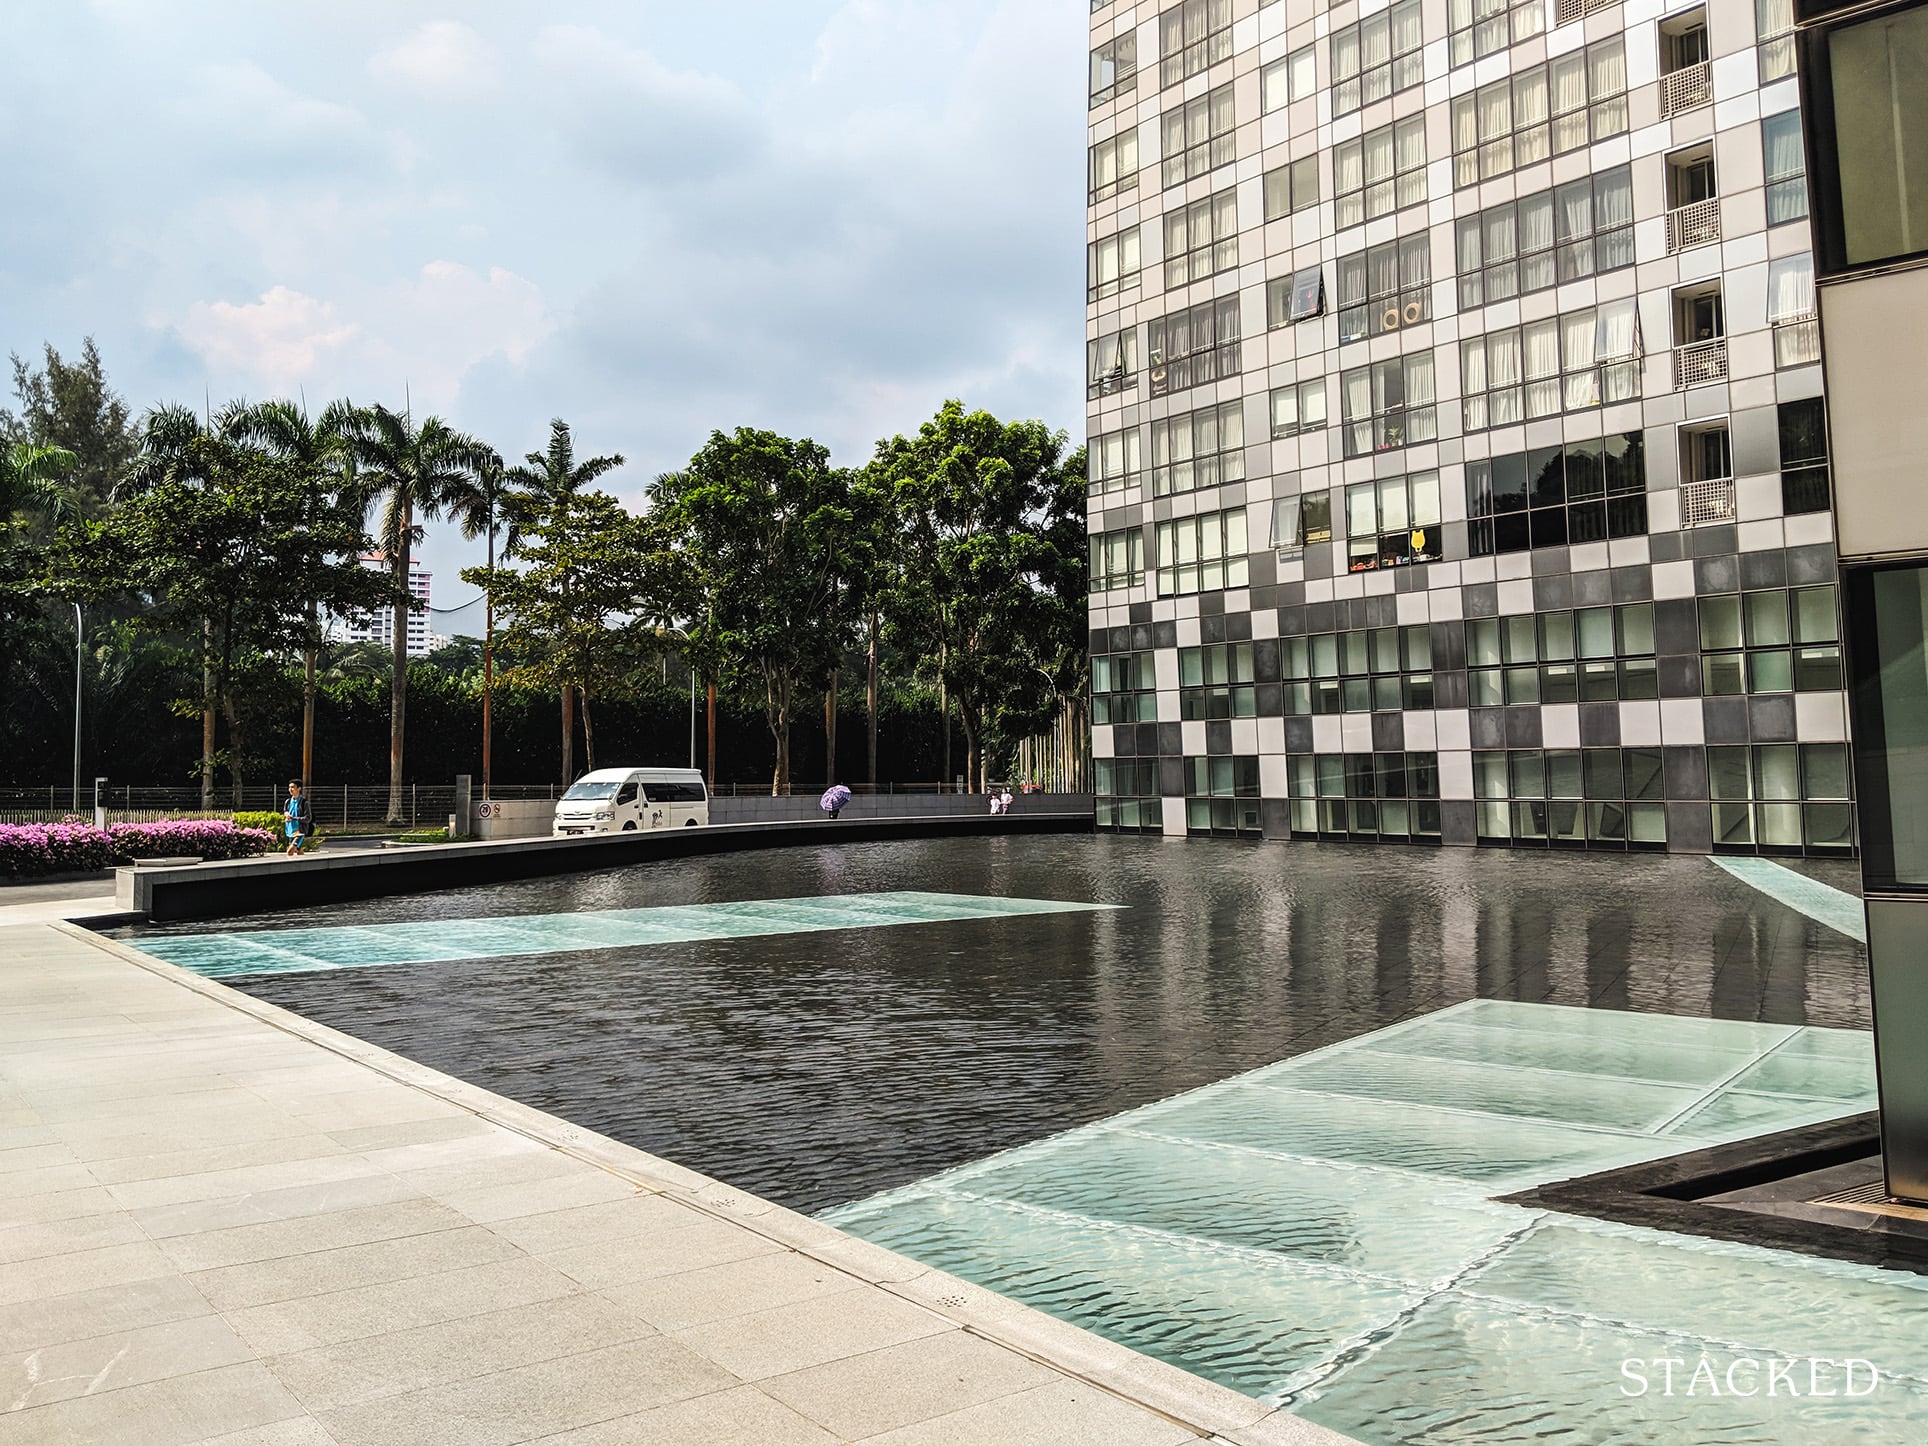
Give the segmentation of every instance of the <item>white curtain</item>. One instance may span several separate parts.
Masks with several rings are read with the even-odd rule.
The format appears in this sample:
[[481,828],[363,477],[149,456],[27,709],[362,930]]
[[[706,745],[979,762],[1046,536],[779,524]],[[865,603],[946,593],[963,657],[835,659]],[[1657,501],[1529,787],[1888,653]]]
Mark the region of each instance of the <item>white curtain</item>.
[[1583,180],[1560,187],[1556,193],[1557,211],[1557,236],[1560,241],[1583,239],[1591,235],[1593,228],[1592,186],[1590,181]]
[[1558,319],[1549,318],[1543,321],[1525,324],[1521,329],[1526,385],[1526,414],[1530,417],[1554,415],[1560,410]]
[[1388,533],[1408,530],[1411,524],[1408,503],[1407,480],[1403,478],[1382,480],[1379,484],[1380,529]]
[[1482,89],[1478,94],[1478,133],[1481,140],[1491,141],[1507,135],[1512,127],[1511,113],[1512,95],[1510,86],[1504,81]]
[[1598,374],[1595,369],[1596,317],[1593,311],[1579,311],[1560,317],[1562,362],[1564,373],[1564,406],[1568,411],[1600,404]]
[[1301,430],[1324,426],[1327,420],[1325,386],[1323,378],[1303,384],[1299,394],[1299,407]]
[[1422,44],[1422,8],[1415,0],[1395,6],[1391,13],[1392,31],[1392,53],[1402,55],[1418,50]]
[[1493,427],[1515,423],[1522,419],[1519,386],[1521,378],[1521,348],[1519,332],[1510,329],[1488,335],[1486,348],[1489,392],[1489,421]]
[[1470,217],[1456,221],[1456,267],[1462,274],[1479,270],[1482,264],[1482,233],[1484,218]]
[[1362,367],[1345,373],[1342,380],[1342,417],[1346,423],[1369,421],[1372,411],[1372,373],[1370,368]]
[[1765,174],[1769,183],[1802,175],[1806,166],[1797,111],[1770,117],[1763,123]]
[[1551,61],[1551,111],[1556,118],[1553,127],[1553,148],[1556,153],[1563,153],[1587,144],[1588,137],[1586,113],[1587,93],[1586,58],[1584,52],[1574,52]]
[[1335,82],[1357,76],[1361,68],[1361,49],[1358,27],[1348,27],[1335,35],[1332,43],[1333,71]]
[[1357,192],[1364,187],[1363,143],[1355,140],[1338,145],[1335,151],[1335,189],[1338,193]]
[[1812,257],[1810,252],[1775,260],[1770,266],[1767,303],[1767,320],[1772,323],[1810,316],[1815,310]]
[[1487,339],[1481,338],[1462,342],[1462,371],[1461,384],[1463,393],[1470,396],[1485,390],[1488,385],[1487,354]]
[[1622,301],[1604,304],[1597,309],[1598,328],[1596,342],[1596,355],[1603,360],[1622,360],[1634,358],[1638,355],[1636,302],[1630,298]]
[[1383,181],[1393,176],[1395,152],[1393,135],[1390,128],[1382,128],[1367,135],[1364,139],[1365,154],[1364,159],[1365,176],[1369,182]]
[[1764,40],[1793,31],[1794,21],[1792,0],[1756,0],[1757,20],[1757,36]]
[[1433,355],[1429,352],[1406,358],[1404,370],[1405,404],[1408,409],[1406,439],[1408,443],[1430,440],[1436,436],[1436,419],[1432,409],[1435,399]]
[[1516,165],[1525,165],[1546,158],[1549,152],[1546,124],[1548,117],[1548,91],[1546,70],[1541,67],[1536,67],[1514,78],[1514,120],[1516,134]]
[[1454,99],[1452,106],[1453,145],[1456,152],[1463,153],[1476,150],[1480,137],[1478,100],[1473,96],[1463,96]]
[[1411,477],[1411,524],[1416,527],[1437,527],[1441,521],[1439,478],[1437,472],[1427,472]]
[[1389,17],[1382,13],[1363,21],[1359,27],[1359,43],[1363,66],[1367,68],[1386,65],[1392,54]]
[[1624,93],[1626,89],[1626,75],[1624,51],[1621,41],[1616,40],[1590,47],[1587,53],[1589,76],[1588,87],[1591,99],[1596,102]]
[[1349,486],[1346,490],[1347,516],[1347,536],[1353,538],[1375,535],[1378,530],[1375,503],[1375,487],[1370,482]]

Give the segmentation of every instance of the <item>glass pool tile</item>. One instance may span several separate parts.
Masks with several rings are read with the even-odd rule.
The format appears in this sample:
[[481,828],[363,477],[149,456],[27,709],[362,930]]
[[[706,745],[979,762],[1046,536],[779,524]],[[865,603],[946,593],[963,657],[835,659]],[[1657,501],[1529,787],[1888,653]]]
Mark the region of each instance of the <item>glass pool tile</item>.
[[795,933],[850,930],[905,924],[1092,911],[1114,906],[1067,901],[894,891],[880,893],[543,915],[149,937],[138,940],[138,946],[155,957],[210,976],[515,956]]
[[1506,1028],[1551,1035],[1574,1041],[1619,1040],[1643,1046],[1664,1046],[1695,1050],[1708,1049],[1764,1051],[1797,1032],[1795,1026],[1511,1001],[1483,999],[1468,1002],[1432,1016],[1427,1019],[1492,1028]]
[[1533,1229],[1459,1285],[1462,1292],[1505,1308],[1520,1306],[1564,1311],[1612,1321],[1631,1331],[1723,1341],[1759,1355],[1857,1357],[1871,1361],[1886,1375],[1921,1371],[1928,1309],[1928,1281],[1911,1274],[1632,1227],[1543,1216]]
[[1833,1058],[1812,1053],[1784,1055],[1777,1049],[1733,1080],[1734,1089],[1854,1102],[1873,1099],[1876,1084],[1872,1055],[1862,1059]]
[[1418,1299],[1408,1291],[1365,1277],[1334,1274],[1278,1258],[982,1201],[935,1195],[902,1198],[880,1217],[867,1217],[864,1205],[832,1213],[832,1222],[905,1254],[1235,1389],[1260,1396],[1360,1333],[1395,1317]]
[[1658,1124],[1696,1102],[1699,1090],[1619,1080],[1605,1086],[1599,1077],[1548,1070],[1512,1067],[1458,1059],[1426,1058],[1362,1049],[1316,1059],[1269,1077],[1265,1084],[1290,1082],[1292,1087],[1420,1104],[1440,1104],[1497,1115],[1635,1130]]
[[[1884,1380],[1872,1394],[1855,1399],[1806,1397],[1765,1394],[1767,1370],[1740,1364],[1749,1353],[1693,1337],[1627,1329],[1599,1319],[1501,1308],[1449,1292],[1426,1305],[1385,1340],[1292,1404],[1309,1419],[1378,1446],[1437,1446],[1441,1443],[1583,1443],[1600,1446],[1777,1443],[1787,1446],[1915,1446],[1928,1437],[1928,1399],[1915,1381]],[[1693,1396],[1685,1394],[1703,1353],[1722,1395],[1708,1395],[1705,1376]],[[1757,1395],[1727,1394],[1724,1383],[1730,1364],[1741,1391],[1754,1381]],[[1670,1396],[1658,1359],[1680,1359]],[[1822,1381],[1840,1391],[1839,1373]]]
[[1506,1182],[1565,1178],[1650,1156],[1655,1151],[1650,1138],[1628,1132],[1576,1129],[1548,1122],[1328,1093],[1236,1084],[1207,1091],[1125,1117],[1133,1128],[1160,1135],[1214,1141],[1290,1155],[1374,1165],[1487,1184],[1491,1194],[1506,1193]]
[[1462,1190],[1443,1198],[1441,1182],[1390,1171],[1276,1157],[1196,1142],[1141,1137],[1120,1131],[1078,1132],[1048,1148],[1016,1152],[991,1167],[945,1177],[945,1188],[984,1198],[1044,1206],[1103,1221],[1134,1225],[1421,1283],[1451,1274],[1529,1221],[1528,1211],[1467,1200]]
[[[1718,1093],[1662,1130],[1663,1136],[1690,1139],[1705,1143],[1744,1139],[1854,1114],[1873,1107],[1872,1097],[1864,1104],[1838,1100],[1808,1100],[1789,1096],[1755,1094],[1739,1090],[1726,1090]],[[1683,1143],[1674,1148],[1684,1150],[1693,1147]]]
[[1364,1047],[1376,1052],[1454,1059],[1682,1085],[1711,1086],[1749,1063],[1755,1056],[1753,1049],[1703,1049],[1688,1052],[1669,1044],[1610,1038],[1575,1038],[1533,1030],[1492,1028],[1443,1022],[1433,1027],[1372,1041]]

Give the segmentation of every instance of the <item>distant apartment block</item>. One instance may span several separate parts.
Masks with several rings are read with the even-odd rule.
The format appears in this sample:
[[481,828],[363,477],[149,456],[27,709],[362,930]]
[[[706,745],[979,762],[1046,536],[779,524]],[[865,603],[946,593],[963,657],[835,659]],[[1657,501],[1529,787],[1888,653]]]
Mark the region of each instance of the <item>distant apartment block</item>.
[[[428,610],[432,604],[432,573],[412,560],[409,569],[409,590],[421,605],[421,610],[407,613],[407,654],[412,657],[425,656],[448,643],[448,638],[431,632]],[[332,639],[339,642],[373,643],[392,648],[394,639],[394,614],[391,608],[352,617],[332,619],[328,630]],[[376,553],[361,557],[362,566],[387,573],[392,566],[383,555]]]

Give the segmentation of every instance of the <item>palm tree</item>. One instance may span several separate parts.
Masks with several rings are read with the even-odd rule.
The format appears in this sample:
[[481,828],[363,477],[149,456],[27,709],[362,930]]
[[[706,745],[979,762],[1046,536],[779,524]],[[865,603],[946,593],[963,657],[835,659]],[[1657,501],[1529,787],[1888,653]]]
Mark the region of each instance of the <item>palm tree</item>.
[[[361,490],[349,437],[355,422],[355,408],[345,400],[329,403],[318,419],[311,419],[305,408],[285,399],[234,408],[223,417],[222,433],[243,444],[255,446],[294,465],[306,488],[311,519],[330,495],[349,498]],[[312,789],[317,665],[322,626],[319,604],[311,602],[304,658],[303,713],[301,772],[304,790]],[[366,495],[356,499],[365,507]]]
[[368,486],[369,496],[384,499],[378,534],[381,550],[393,571],[394,619],[391,676],[391,745],[388,823],[402,823],[402,788],[407,666],[407,619],[411,606],[409,579],[411,552],[423,533],[423,523],[440,516],[455,489],[478,474],[492,454],[487,447],[432,416],[417,425],[407,411],[398,414],[379,404],[356,412],[350,434],[353,453]]
[[[525,463],[508,470],[504,478],[511,491],[505,499],[510,531],[506,555],[514,553],[521,529],[549,515],[603,475],[626,462],[620,453],[576,461],[571,430],[563,419],[553,418],[547,451],[526,453]],[[562,781],[565,786],[573,782],[574,689],[565,685],[561,690],[562,740]]]
[[[496,537],[507,496],[504,465],[500,455],[490,452],[484,464],[453,487],[446,504],[450,517],[458,523],[465,539],[487,535],[487,569],[492,576],[496,565]],[[491,796],[492,759],[493,623],[493,588],[485,586],[485,633],[483,658],[482,775],[484,800]],[[519,525],[511,518],[504,556],[511,555],[519,538]]]
[[66,514],[71,506],[70,496],[59,480],[73,470],[77,463],[76,454],[64,448],[19,442],[0,446],[0,530],[10,524],[18,513],[35,510],[57,518]]

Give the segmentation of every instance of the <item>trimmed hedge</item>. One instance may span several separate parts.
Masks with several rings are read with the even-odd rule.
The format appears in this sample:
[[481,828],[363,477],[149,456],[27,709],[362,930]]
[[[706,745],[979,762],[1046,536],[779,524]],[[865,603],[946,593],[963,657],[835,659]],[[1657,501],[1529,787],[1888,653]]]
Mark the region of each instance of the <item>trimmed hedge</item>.
[[97,872],[139,857],[190,855],[213,861],[262,855],[275,841],[265,829],[241,828],[226,820],[178,820],[146,824],[120,823],[103,830],[79,821],[48,825],[0,825],[0,878],[21,879],[64,873]]

